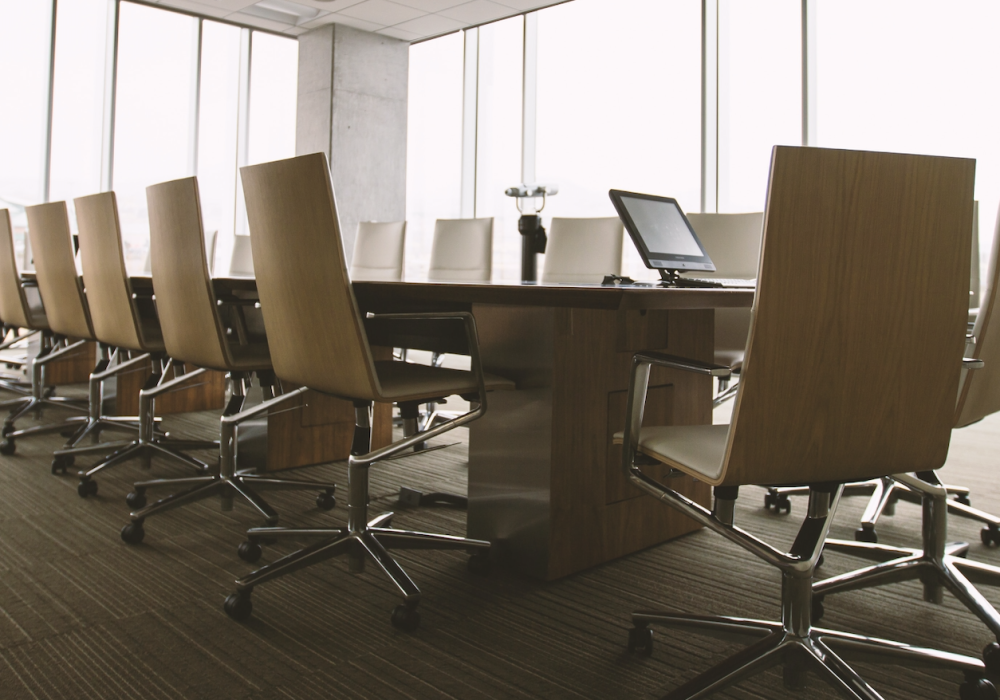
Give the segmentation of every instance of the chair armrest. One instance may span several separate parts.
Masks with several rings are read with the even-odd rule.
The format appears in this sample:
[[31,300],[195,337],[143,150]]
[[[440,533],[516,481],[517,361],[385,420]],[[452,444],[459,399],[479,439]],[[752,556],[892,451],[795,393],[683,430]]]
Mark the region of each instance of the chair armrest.
[[731,368],[713,363],[708,363],[651,351],[645,351],[634,354],[634,362],[642,362],[649,365],[658,365],[711,376],[727,378],[731,376],[732,372]]

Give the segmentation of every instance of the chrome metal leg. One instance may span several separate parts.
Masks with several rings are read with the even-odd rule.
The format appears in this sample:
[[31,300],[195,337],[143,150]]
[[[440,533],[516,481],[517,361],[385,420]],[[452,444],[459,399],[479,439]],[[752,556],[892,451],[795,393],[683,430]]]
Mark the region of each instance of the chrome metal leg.
[[821,640],[817,640],[814,644],[807,645],[806,649],[815,671],[832,686],[840,690],[843,694],[864,700],[883,700],[882,696],[872,688],[842,659],[823,644]]
[[470,539],[456,536],[390,529],[391,528],[373,528],[369,526],[368,532],[387,548],[392,549],[421,549],[456,550],[463,549],[471,552],[480,551],[489,551],[490,543],[486,541]]
[[239,591],[247,591],[257,585],[291,573],[341,555],[347,552],[349,546],[354,538],[347,530],[343,528],[334,539],[322,541],[296,551],[237,580],[235,585]]
[[775,632],[731,656],[726,660],[663,696],[663,700],[695,700],[724,689],[782,662],[781,652],[784,646],[784,633]]
[[148,517],[165,512],[172,509],[216,495],[220,492],[225,485],[217,480],[185,491],[170,495],[130,514],[133,522],[142,522]]
[[371,531],[356,536],[358,542],[362,545],[369,556],[397,587],[403,596],[405,603],[409,606],[414,606],[419,602],[420,594],[418,587],[386,550],[376,537]]
[[260,495],[243,483],[241,479],[237,478],[227,482],[228,488],[234,490],[256,510],[263,516],[268,524],[277,524],[279,517],[277,513]]
[[845,540],[829,539],[825,544],[824,551],[833,551],[847,554],[878,562],[884,562],[910,556],[916,556],[920,554],[920,550],[890,546],[879,544],[858,542]]

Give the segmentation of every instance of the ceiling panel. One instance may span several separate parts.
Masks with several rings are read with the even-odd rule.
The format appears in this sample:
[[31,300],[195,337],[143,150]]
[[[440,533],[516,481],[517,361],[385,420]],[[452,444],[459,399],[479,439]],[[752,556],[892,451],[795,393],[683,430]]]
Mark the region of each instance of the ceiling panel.
[[342,24],[411,42],[430,38],[512,16],[523,12],[559,4],[568,0],[151,0],[156,4],[197,14],[210,18],[226,19],[233,22],[296,36],[307,30],[334,23]]

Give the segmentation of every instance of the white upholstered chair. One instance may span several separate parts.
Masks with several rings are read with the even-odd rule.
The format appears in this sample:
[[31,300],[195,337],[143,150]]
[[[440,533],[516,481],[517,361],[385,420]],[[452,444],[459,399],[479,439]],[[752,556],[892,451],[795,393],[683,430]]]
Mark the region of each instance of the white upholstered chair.
[[402,281],[403,275],[406,221],[399,222],[359,222],[350,269],[352,281]]
[[619,275],[621,271],[623,235],[623,224],[618,217],[597,218],[552,218],[541,280],[548,283],[579,284],[599,284],[607,274]]
[[428,277],[428,281],[454,281],[487,282],[491,280],[492,270],[493,217],[472,219],[437,219],[435,226]]

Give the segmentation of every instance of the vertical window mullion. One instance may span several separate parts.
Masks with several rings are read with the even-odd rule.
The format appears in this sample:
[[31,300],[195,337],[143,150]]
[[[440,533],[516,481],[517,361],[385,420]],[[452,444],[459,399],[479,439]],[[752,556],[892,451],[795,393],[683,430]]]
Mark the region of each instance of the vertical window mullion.
[[48,82],[46,112],[46,123],[44,153],[43,184],[43,201],[48,203],[50,195],[52,144],[54,90],[57,10],[57,0],[52,0],[51,7],[50,42],[49,49]]
[[701,204],[701,212],[716,212],[718,208],[718,182],[719,78],[718,74],[719,54],[719,5],[718,0],[702,0],[702,93]]
[[536,184],[536,143],[537,121],[537,75],[538,53],[538,14],[533,12],[524,15],[523,79],[522,86],[523,91],[522,106],[522,183],[529,184]]
[[462,131],[462,148],[460,214],[462,218],[471,218],[476,216],[476,190],[478,106],[478,74],[479,52],[478,45],[479,31],[477,27],[465,31]]

